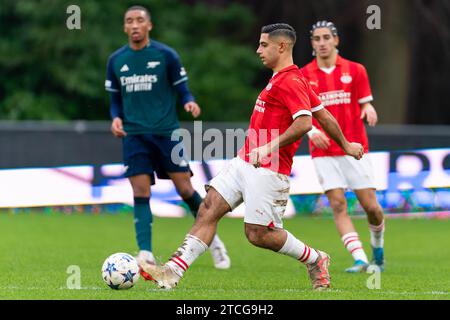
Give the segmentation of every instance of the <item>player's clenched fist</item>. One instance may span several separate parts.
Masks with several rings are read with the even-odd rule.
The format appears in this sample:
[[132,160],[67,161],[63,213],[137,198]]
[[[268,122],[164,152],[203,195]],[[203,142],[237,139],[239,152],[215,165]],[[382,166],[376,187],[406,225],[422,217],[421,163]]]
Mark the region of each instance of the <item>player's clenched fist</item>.
[[249,162],[255,167],[258,168],[264,163],[268,160],[266,158],[271,152],[270,146],[271,145],[267,144],[260,147],[254,149],[248,154],[249,158]]
[[364,153],[364,147],[359,143],[351,142],[353,143],[349,143],[348,147],[345,150],[346,154],[353,157],[357,160],[359,160],[363,157]]
[[111,126],[111,131],[115,137],[119,137],[120,138],[126,136],[126,132],[123,130],[123,126],[122,119],[117,117],[113,119]]

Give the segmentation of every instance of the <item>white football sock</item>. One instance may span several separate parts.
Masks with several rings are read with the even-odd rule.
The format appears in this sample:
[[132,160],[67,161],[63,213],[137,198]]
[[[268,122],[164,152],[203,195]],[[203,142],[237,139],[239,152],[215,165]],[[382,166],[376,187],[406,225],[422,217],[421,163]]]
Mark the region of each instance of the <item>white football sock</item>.
[[358,233],[354,232],[353,232],[345,234],[346,235],[342,236],[342,240],[346,249],[350,252],[350,253],[356,262],[356,260],[361,260],[367,263],[368,263],[368,259],[365,253],[361,242],[359,239]]
[[286,229],[287,237],[285,244],[278,252],[292,257],[298,260],[303,263],[308,264],[315,262],[318,258],[318,254],[316,250],[312,249],[301,241],[296,238],[289,232]]
[[202,241],[198,238],[192,235],[188,234],[185,239],[183,243],[174,254],[166,264],[177,274],[181,277],[184,273],[195,260],[208,249],[208,246]]
[[372,247],[377,248],[382,248],[384,245],[384,235],[385,227],[384,218],[382,222],[379,226],[376,226],[369,224],[369,228],[371,237],[371,243]]

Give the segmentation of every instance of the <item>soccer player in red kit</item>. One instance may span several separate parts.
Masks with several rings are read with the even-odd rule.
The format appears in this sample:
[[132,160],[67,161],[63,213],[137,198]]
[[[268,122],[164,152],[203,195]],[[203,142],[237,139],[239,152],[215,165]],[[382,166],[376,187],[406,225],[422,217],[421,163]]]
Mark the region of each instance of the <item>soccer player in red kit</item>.
[[[371,163],[367,156],[358,161],[345,155],[343,151],[334,141],[330,140],[318,121],[313,118],[313,128],[308,134],[310,141],[310,150],[320,182],[324,190],[332,208],[337,228],[345,247],[352,255],[354,259],[354,265],[345,271],[350,272],[362,272],[366,270],[369,264],[361,242],[348,214],[347,204],[345,196],[345,189],[349,188],[353,190],[366,213],[368,217],[373,257],[373,262],[384,270],[384,216],[383,211],[377,200]],[[310,63],[301,69],[304,75],[320,98],[324,106],[337,120],[345,136],[349,140],[361,143],[368,153],[368,139],[363,121],[365,118],[370,126],[375,126],[377,122],[377,114],[371,103],[373,99],[366,70],[362,65],[342,58],[338,53],[337,47],[339,43],[338,30],[332,22],[320,21],[313,25],[311,32],[311,42],[316,58]]]
[[336,140],[346,153],[358,159],[362,157],[364,150],[361,144],[348,142],[343,135],[336,121],[322,105],[297,66],[293,64],[292,50],[296,39],[295,29],[286,24],[273,24],[262,28],[257,53],[265,66],[273,70],[274,74],[268,84],[259,95],[252,114],[249,131],[244,146],[239,152],[207,186],[207,194],[200,208],[195,222],[182,244],[165,265],[161,266],[148,265],[143,267],[161,288],[171,288],[175,286],[192,263],[206,250],[211,242],[219,220],[227,213],[243,202],[245,203],[244,223],[246,237],[253,245],[287,255],[306,265],[314,290],[322,290],[330,287],[330,279],[328,270],[329,256],[324,252],[310,247],[283,228],[282,217],[286,207],[289,195],[289,183],[288,176],[291,172],[292,160],[301,138],[305,134],[312,128],[311,115],[315,117],[332,138]]

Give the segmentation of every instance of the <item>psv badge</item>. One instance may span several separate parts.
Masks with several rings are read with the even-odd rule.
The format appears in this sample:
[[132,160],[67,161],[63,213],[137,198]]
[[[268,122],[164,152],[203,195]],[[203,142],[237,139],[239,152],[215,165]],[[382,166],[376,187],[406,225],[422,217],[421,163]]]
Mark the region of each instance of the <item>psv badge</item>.
[[351,83],[352,82],[352,78],[348,73],[344,73],[341,77],[340,79],[342,83],[347,84]]

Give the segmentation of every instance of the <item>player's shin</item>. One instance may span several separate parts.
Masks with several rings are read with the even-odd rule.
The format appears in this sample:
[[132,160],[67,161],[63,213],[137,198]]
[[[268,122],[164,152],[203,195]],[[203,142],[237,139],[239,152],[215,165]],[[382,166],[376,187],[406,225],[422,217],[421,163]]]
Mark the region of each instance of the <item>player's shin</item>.
[[369,224],[369,228],[371,237],[371,244],[373,248],[382,248],[384,244],[384,236],[385,226],[384,219],[381,224],[377,226]]
[[361,261],[365,263],[369,262],[368,261],[367,257],[364,251],[362,243],[359,238],[359,236],[357,232],[351,232],[342,236],[342,240],[346,249],[352,256],[355,261]]
[[136,234],[136,238],[139,249],[152,252],[152,214],[150,208],[149,201],[149,197],[134,197],[134,221]]
[[[215,234],[213,239],[209,247],[211,251],[212,256],[214,265],[217,269],[228,269],[231,263],[227,251],[223,242],[222,242],[217,234]],[[195,218],[197,218],[197,214],[203,199],[201,197],[195,190],[191,197],[183,200],[188,204],[191,211]]]
[[190,234],[188,234],[184,240],[184,242],[172,256],[166,265],[174,272],[179,276],[182,277],[184,273],[195,260],[209,248],[203,241],[196,237]]

